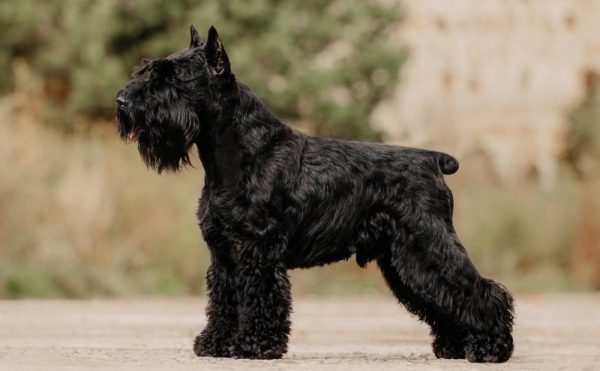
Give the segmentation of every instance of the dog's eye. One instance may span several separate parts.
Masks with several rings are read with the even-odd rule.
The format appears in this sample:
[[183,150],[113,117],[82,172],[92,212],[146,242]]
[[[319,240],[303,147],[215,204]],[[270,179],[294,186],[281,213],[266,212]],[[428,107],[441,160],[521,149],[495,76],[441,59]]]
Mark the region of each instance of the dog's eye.
[[173,74],[174,70],[174,66],[175,67],[173,62],[167,59],[160,59],[155,61],[151,63],[152,71],[153,75],[154,73],[161,77],[167,77]]

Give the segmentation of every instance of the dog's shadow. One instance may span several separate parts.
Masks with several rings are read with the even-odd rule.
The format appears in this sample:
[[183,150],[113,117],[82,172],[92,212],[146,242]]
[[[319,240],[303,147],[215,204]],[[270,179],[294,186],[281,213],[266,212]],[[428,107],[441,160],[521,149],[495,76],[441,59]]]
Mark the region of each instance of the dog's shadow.
[[341,362],[354,361],[364,361],[381,363],[384,362],[396,362],[401,361],[415,363],[429,362],[437,359],[431,353],[413,353],[405,354],[391,353],[387,354],[362,352],[337,352],[319,353],[313,352],[311,353],[292,353],[285,356],[283,360],[293,363],[296,361],[301,362],[318,360],[323,363],[327,363],[341,361]]

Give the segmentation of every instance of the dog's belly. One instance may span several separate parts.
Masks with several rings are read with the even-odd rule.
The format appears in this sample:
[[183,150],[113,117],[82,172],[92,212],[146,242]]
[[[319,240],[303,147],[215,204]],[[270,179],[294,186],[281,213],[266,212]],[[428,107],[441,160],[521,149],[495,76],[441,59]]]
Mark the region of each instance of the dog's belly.
[[393,227],[387,223],[387,218],[379,218],[380,214],[367,216],[357,213],[349,215],[342,220],[323,215],[319,218],[315,218],[311,224],[301,226],[288,241],[286,264],[288,268],[307,268],[315,266],[320,266],[347,259],[356,254],[357,263],[363,268],[368,261],[376,259],[389,243],[389,236],[381,234],[380,230],[384,229],[389,231]]
[[[347,260],[355,254],[358,266],[364,267],[367,263],[380,257],[389,247],[393,240],[402,245],[408,233],[399,221],[388,213],[377,208],[371,208],[368,204],[354,210],[350,213],[338,213],[334,211],[346,209],[339,205],[331,205],[327,208],[319,209],[320,213],[316,213],[298,223],[298,227],[288,239],[286,262],[287,268],[305,268],[324,265],[342,260]],[[323,210],[333,210],[328,213]],[[324,201],[322,205],[328,205]]]
[[352,247],[350,235],[354,222],[350,220],[339,221],[333,218],[320,216],[320,218],[315,216],[307,223],[302,223],[288,242],[287,251],[287,258],[286,265],[290,268],[306,268],[314,266],[319,266],[350,258],[355,251]]
[[354,252],[351,248],[341,248],[334,245],[324,245],[316,243],[314,244],[305,244],[301,246],[297,246],[293,249],[289,249],[286,264],[287,268],[308,268],[316,266],[321,266],[342,260],[346,260],[352,256]]

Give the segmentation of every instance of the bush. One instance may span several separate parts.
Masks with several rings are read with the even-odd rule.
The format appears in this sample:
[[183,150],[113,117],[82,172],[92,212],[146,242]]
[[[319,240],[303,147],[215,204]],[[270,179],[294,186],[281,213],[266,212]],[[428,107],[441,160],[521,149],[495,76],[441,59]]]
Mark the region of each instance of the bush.
[[597,165],[600,158],[600,84],[598,72],[588,71],[585,76],[585,85],[586,89],[584,98],[570,113],[568,118],[570,123],[567,133],[565,150],[563,156],[566,163],[577,175],[582,181],[587,181],[600,178],[600,166]]
[[[192,22],[200,29],[207,29],[212,23],[218,28],[239,78],[255,89],[279,115],[302,124],[307,123],[320,135],[373,139],[378,137],[368,128],[368,117],[375,104],[393,87],[403,53],[389,45],[388,30],[400,19],[401,11],[397,6],[370,1],[300,1],[254,0],[204,1],[199,4],[185,0],[107,1],[79,0],[4,0],[0,5],[0,27],[3,31],[0,47],[0,69],[9,71],[15,58],[24,58],[42,78],[46,95],[53,103],[50,118],[61,124],[69,124],[76,115],[112,116],[115,92],[123,86],[133,68],[141,59],[163,56],[188,45],[187,27]],[[9,92],[12,86],[12,74],[0,74],[0,91]]]

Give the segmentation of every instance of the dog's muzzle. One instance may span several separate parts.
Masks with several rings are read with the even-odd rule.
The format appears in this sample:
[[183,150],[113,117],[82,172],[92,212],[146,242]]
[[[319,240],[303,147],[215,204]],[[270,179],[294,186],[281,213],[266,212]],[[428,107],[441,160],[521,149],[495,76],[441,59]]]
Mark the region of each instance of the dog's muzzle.
[[144,130],[140,127],[136,127],[134,124],[133,119],[129,110],[128,100],[123,90],[120,90],[116,97],[117,113],[117,119],[119,126],[119,130],[122,138],[129,142],[137,141]]

